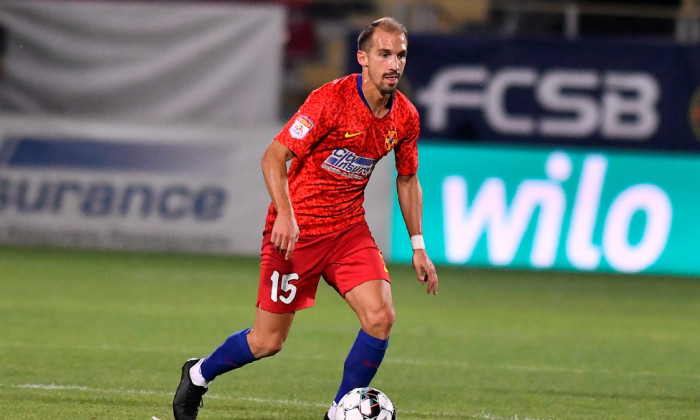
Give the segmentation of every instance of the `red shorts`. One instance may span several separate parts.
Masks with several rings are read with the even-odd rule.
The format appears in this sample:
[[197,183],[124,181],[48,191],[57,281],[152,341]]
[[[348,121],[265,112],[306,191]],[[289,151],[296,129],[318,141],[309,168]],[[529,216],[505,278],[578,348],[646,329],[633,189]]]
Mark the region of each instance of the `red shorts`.
[[342,296],[353,288],[365,282],[378,279],[390,281],[389,275],[381,253],[374,240],[366,223],[357,223],[340,231],[322,235],[300,238],[295,246],[291,259],[287,261],[282,254],[276,251],[268,233],[263,236],[260,280],[256,306],[273,313],[288,313],[313,306],[319,281],[321,277]]

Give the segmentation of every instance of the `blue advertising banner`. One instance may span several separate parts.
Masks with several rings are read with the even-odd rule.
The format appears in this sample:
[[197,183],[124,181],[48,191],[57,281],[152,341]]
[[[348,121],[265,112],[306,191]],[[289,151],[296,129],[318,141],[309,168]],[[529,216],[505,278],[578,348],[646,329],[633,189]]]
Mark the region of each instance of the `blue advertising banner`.
[[575,40],[496,39],[452,36],[410,35],[409,59],[401,89],[409,95],[421,114],[422,138],[566,146],[579,145],[607,148],[623,148],[700,151],[700,46],[685,46],[661,42],[618,40]]

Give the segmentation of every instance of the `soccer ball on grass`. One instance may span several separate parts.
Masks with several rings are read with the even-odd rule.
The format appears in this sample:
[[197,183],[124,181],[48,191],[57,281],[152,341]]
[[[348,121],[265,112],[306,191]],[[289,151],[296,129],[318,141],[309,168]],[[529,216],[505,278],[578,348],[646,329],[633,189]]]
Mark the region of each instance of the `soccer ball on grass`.
[[397,420],[396,411],[393,404],[386,394],[377,389],[369,387],[357,388],[349,392],[340,400],[333,420]]

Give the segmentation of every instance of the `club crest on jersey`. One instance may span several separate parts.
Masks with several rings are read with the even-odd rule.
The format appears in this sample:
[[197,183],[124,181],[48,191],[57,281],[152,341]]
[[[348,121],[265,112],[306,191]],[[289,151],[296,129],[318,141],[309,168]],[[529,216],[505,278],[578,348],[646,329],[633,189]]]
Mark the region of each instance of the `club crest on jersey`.
[[376,163],[375,159],[359,156],[352,152],[346,149],[335,149],[322,165],[323,168],[329,171],[349,178],[358,179],[363,179],[370,176]]
[[394,147],[396,145],[397,139],[397,131],[395,130],[391,130],[387,135],[385,138],[385,147],[386,151],[391,151]]
[[308,133],[314,125],[311,120],[307,117],[303,115],[299,115],[289,129],[290,136],[296,139],[303,139]]

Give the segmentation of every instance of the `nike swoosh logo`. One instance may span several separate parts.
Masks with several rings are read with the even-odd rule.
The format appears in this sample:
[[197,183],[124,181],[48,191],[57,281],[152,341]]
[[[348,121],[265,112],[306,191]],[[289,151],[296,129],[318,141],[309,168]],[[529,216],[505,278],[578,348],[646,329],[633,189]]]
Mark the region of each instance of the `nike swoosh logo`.
[[363,132],[354,133],[346,132],[344,136],[346,138],[350,138],[363,134]]

